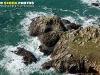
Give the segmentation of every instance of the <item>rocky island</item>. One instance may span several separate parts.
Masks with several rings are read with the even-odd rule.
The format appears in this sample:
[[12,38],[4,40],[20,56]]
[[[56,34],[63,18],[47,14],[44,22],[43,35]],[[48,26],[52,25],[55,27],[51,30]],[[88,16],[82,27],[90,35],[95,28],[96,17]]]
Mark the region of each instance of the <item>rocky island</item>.
[[[50,67],[54,68],[55,71],[61,73],[69,73],[81,75],[100,75],[100,41],[100,28],[98,27],[99,28],[90,27],[82,28],[81,25],[76,24],[69,21],[56,16],[48,16],[50,17],[44,16],[40,16],[35,18],[34,19],[33,17],[32,22],[29,27],[29,35],[35,37],[37,36],[39,39],[41,43],[41,45],[39,47],[40,51],[44,53],[44,55],[48,56],[49,55],[51,56],[51,60],[46,62],[45,63],[41,65],[43,69],[50,69]],[[24,59],[24,60],[27,65],[37,61],[35,57],[29,52],[28,52],[28,56],[24,56],[23,53],[18,53],[17,51],[17,54],[19,54],[23,55]],[[17,49],[22,49],[20,48],[19,48]],[[27,51],[25,51],[26,52],[27,54]],[[22,50],[24,50],[23,48]]]

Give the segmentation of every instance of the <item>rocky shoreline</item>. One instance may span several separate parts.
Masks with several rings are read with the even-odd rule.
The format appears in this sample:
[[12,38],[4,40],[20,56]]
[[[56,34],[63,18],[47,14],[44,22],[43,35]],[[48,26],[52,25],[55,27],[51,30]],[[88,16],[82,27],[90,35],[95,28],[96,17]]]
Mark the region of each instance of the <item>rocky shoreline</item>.
[[[100,47],[100,28],[87,27],[83,29],[80,25],[73,23],[72,23],[69,21],[56,16],[50,16],[48,17],[44,16],[40,16],[33,19],[32,18],[32,22],[29,27],[29,35],[35,37],[37,36],[39,39],[42,45],[39,46],[40,51],[44,53],[45,56],[51,55],[51,59],[53,60],[48,61],[41,65],[43,69],[50,69],[50,67],[53,67],[56,72],[63,73],[69,73],[81,75],[100,75],[100,49],[99,51]],[[17,53],[14,52],[15,54],[23,56],[23,60],[24,60],[26,65],[33,63],[31,62],[36,62],[37,60],[34,55],[27,51],[22,48],[17,48],[19,49]],[[24,51],[19,51],[22,49]]]

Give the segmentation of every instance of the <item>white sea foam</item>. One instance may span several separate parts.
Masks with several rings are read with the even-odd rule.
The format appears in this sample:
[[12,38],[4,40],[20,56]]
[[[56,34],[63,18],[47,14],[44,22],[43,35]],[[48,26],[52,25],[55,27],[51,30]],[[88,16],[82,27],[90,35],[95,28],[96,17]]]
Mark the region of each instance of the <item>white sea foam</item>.
[[[60,18],[63,19],[70,21],[72,23],[76,23],[76,21],[73,17],[69,16],[65,17]],[[64,25],[67,30],[70,30],[71,29],[68,25]]]
[[[39,41],[37,37],[30,37],[28,33],[28,28],[31,22],[31,19],[36,17],[39,16],[43,15],[46,16],[53,16],[52,12],[51,15],[49,12],[49,14],[41,12],[28,12],[27,11],[26,16],[22,21],[21,19],[20,25],[22,25],[22,27],[23,28],[19,29],[19,31],[21,35],[21,37],[22,35],[24,39],[19,42],[18,45],[19,46],[7,46],[0,48],[0,50],[1,50],[3,51],[4,49],[4,57],[0,62],[0,67],[4,68],[5,69],[11,74],[9,75],[29,75],[31,73],[38,72],[43,74],[47,74],[51,72],[52,70],[53,72],[53,68],[52,68],[49,70],[44,71],[41,69],[41,65],[45,62],[49,60],[50,60],[50,56],[43,56],[43,53],[40,52],[38,48],[38,47],[41,43]],[[10,52],[13,51],[14,51],[18,48],[16,47],[22,47],[34,54],[35,56],[38,60],[39,61],[35,64],[34,62],[31,64],[27,66],[26,67],[23,63],[22,57],[14,54],[15,53]],[[68,17],[63,17],[61,18],[66,19],[72,22],[77,23],[77,20],[74,18],[70,16],[66,16]],[[67,75],[71,75],[73,74],[69,74]],[[61,74],[64,75],[66,74]],[[82,20],[84,20],[83,18]]]
[[100,0],[81,0],[83,4],[84,3],[85,3],[89,5],[90,7],[91,3],[100,3]]
[[83,26],[84,27],[89,26],[98,27],[99,24],[98,17],[94,16],[96,17],[88,18],[87,17],[85,21],[84,19]]
[[73,17],[69,16],[66,16],[61,18],[64,19],[68,20],[73,23],[76,23],[76,21]]
[[[96,16],[89,18],[85,17],[81,17],[82,19],[81,18],[82,23],[79,23],[77,20],[70,16],[66,17],[61,18],[64,19],[68,20],[73,23],[80,24],[81,24],[83,28],[87,27],[88,26],[98,27],[98,26],[100,23],[97,16]],[[78,16],[78,18],[79,18],[79,17]]]
[[28,33],[28,28],[30,23],[33,22],[30,20],[39,16],[53,16],[55,14],[50,13],[38,12],[26,12],[26,18],[25,18],[19,23],[24,27],[19,31],[24,32],[20,35],[25,35],[29,36]]
[[[73,11],[69,10],[65,10],[61,9],[59,10],[62,11],[69,12],[75,15],[81,20],[85,20],[83,16],[82,16],[75,11],[77,11],[79,10]],[[72,18],[71,16],[70,18]]]
[[49,13],[39,12],[27,12],[26,15],[29,19],[36,18],[34,17],[41,16],[53,16],[54,14],[53,13]]
[[74,11],[69,10],[69,12],[73,13],[73,14],[77,15],[77,16],[79,19],[84,21],[85,19],[85,17],[81,16],[81,15]]
[[[30,48],[29,52],[30,50],[34,55],[34,51],[35,52],[37,59],[38,57],[38,62],[35,64],[34,62],[31,64],[27,66],[26,67],[23,63],[22,57],[20,56],[18,56],[11,52],[12,51],[16,51],[16,48],[18,47],[10,46],[6,46],[3,48],[1,48],[5,50],[4,57],[6,57],[2,59],[4,60],[0,61],[0,66],[7,70],[10,74],[11,75],[30,75],[28,74],[40,71],[40,73],[42,73],[41,68],[42,63],[43,63],[51,58],[50,57],[50,56],[47,57],[42,55],[42,53],[40,53],[37,49],[33,48],[34,49]],[[52,69],[51,69],[48,71],[46,72],[51,72],[49,71],[54,69]]]
[[[23,28],[19,29],[19,31],[21,35],[21,37],[22,35],[24,39],[19,42],[18,45],[18,46],[9,45],[11,46],[5,46],[1,48],[0,49],[2,51],[4,51],[4,57],[0,62],[0,67],[4,68],[6,70],[11,74],[9,75],[30,75],[28,74],[36,72],[43,73],[47,73],[53,71],[52,67],[50,70],[45,71],[45,72],[41,70],[41,65],[45,62],[49,60],[50,60],[50,56],[43,56],[43,53],[40,52],[38,48],[41,44],[37,37],[32,37],[28,35],[28,28],[31,22],[31,19],[37,17],[37,16],[46,15],[44,16],[50,15],[54,15],[52,14],[48,14],[41,12],[27,12],[26,15],[26,19],[25,17],[22,21],[21,19],[20,25],[22,25],[22,27]],[[35,64],[34,62],[31,64],[27,66],[24,65],[23,61],[21,56],[16,55],[10,51],[14,51],[18,48],[16,47],[22,47],[29,51],[33,53],[38,60],[39,61]]]
[[[70,12],[76,15],[76,16],[71,17],[73,16],[66,16],[61,18],[64,19],[71,21],[70,22],[82,25],[83,29],[84,28],[88,26],[98,27],[99,23],[100,24],[99,20],[99,16],[94,16],[90,15],[90,17],[82,16],[77,13],[78,12],[73,11],[69,11],[71,10],[65,12]],[[81,22],[79,22],[80,19]],[[84,11],[83,13],[85,13]]]
[[[79,11],[78,10],[74,11],[68,10],[60,9],[60,11],[69,12],[77,16],[79,18],[77,19],[84,20],[85,20],[85,18],[75,11]],[[70,16],[70,17],[68,16],[69,18],[73,18]],[[72,22],[72,19],[71,20]]]
[[60,11],[65,11],[66,12],[70,10],[66,10],[60,9]]

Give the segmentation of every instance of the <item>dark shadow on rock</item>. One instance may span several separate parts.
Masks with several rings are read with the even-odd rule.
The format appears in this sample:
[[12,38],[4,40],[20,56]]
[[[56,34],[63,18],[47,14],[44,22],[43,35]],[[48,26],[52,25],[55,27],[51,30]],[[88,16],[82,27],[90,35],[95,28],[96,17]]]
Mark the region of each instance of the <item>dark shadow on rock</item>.
[[69,24],[70,28],[75,30],[79,28],[81,26],[74,23],[71,23]]
[[56,43],[57,43],[60,38],[60,36],[58,32],[52,31],[51,32],[45,33],[42,35],[38,36],[41,43],[48,47],[54,47]]
[[88,71],[88,73],[98,73],[95,69],[94,71],[94,67],[90,67]]
[[40,45],[39,48],[41,53],[42,52],[45,54],[43,55],[47,55],[47,56],[51,54],[53,51],[54,47],[48,47],[44,45]]
[[42,66],[42,69],[50,69],[52,66],[52,61],[47,61],[49,62],[46,62],[40,66]]

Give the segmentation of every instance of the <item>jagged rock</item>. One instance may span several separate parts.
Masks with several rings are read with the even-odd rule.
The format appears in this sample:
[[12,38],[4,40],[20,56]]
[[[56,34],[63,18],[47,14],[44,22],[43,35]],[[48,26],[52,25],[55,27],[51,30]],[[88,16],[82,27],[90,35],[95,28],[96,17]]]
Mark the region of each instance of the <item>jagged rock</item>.
[[63,19],[61,20],[64,25],[65,26],[67,30],[75,29],[75,30],[79,28],[80,26],[80,25],[73,23],[70,22],[70,21]]
[[70,23],[69,25],[71,29],[75,29],[75,30],[79,28],[81,26],[74,23]]
[[15,51],[11,51],[17,55],[22,56],[23,56],[24,64],[27,65],[33,63],[31,62],[35,62],[36,64],[37,59],[36,58],[32,53],[28,51],[23,48],[18,47],[17,49],[19,50]]
[[29,27],[29,32],[30,30],[29,34],[32,36],[37,36],[50,31],[64,31],[68,30],[66,29],[61,21],[61,18],[56,16],[48,17],[44,16],[40,16],[32,20],[32,22],[30,26]]
[[[100,61],[99,54],[100,51],[98,51],[100,47],[98,46],[100,46],[100,42],[97,43],[99,44],[97,44],[93,42],[92,41],[96,39],[96,41],[99,41],[100,37],[100,30],[99,28],[87,27],[83,29],[80,29],[69,32],[67,31],[63,33],[56,45],[52,54],[51,57],[53,61],[53,68],[54,68],[56,72],[58,72],[63,73],[61,72],[70,73],[78,73],[82,74],[84,73],[89,74],[87,73],[95,74],[99,74],[100,72],[99,68],[100,69],[99,64],[98,65],[99,69],[98,67],[98,70],[95,65],[97,64],[96,62],[97,60],[100,64],[99,59]],[[88,35],[91,39],[87,41],[89,42],[84,42],[86,41],[84,40],[88,38]],[[79,39],[76,42],[72,40],[73,38],[75,39]],[[79,44],[85,44],[81,46]],[[84,37],[81,36],[83,35]]]
[[49,62],[45,62],[43,65],[42,63],[42,69],[50,69],[52,66],[52,61],[47,61]]
[[38,36],[40,41],[42,45],[40,46],[39,47],[40,51],[44,53],[44,55],[49,55],[53,52],[55,44],[57,43],[60,38],[62,32],[58,32],[60,33],[54,31],[50,31],[50,32],[42,34],[43,35]]
[[[76,73],[83,74],[87,73],[86,74],[90,73],[94,75],[95,74],[100,74],[100,41],[99,43],[100,37],[100,28],[87,27],[83,29],[79,27],[81,26],[74,23],[69,23],[71,22],[66,20],[62,20],[58,17],[56,16],[50,17],[43,16],[33,19],[33,20],[29,28],[30,34],[30,35],[34,36],[38,36],[39,39],[42,45],[39,47],[41,52],[43,52],[45,56],[51,54],[52,62],[47,62],[42,65],[42,68],[45,69],[50,69],[48,68],[53,67],[56,72],[65,73]],[[69,27],[70,29],[70,31],[67,31],[65,27]],[[93,5],[95,5],[94,3]]]
[[52,32],[45,33],[42,35],[38,36],[41,43],[48,47],[54,47],[55,45],[58,41],[60,37],[61,32],[60,34],[60,32],[50,31]]
[[39,48],[41,53],[42,51],[44,54],[45,55],[49,55],[53,52],[54,48],[55,47],[48,47],[44,45],[40,45]]
[[99,4],[97,3],[92,3],[93,6],[99,6]]
[[100,35],[98,35],[100,32],[100,30],[96,28],[90,27],[86,27],[86,28],[80,31],[79,32],[82,38],[83,37],[88,38],[88,40],[93,39],[94,37],[94,39]]

